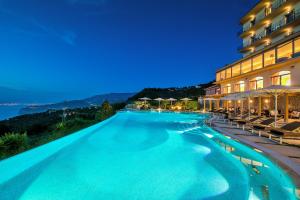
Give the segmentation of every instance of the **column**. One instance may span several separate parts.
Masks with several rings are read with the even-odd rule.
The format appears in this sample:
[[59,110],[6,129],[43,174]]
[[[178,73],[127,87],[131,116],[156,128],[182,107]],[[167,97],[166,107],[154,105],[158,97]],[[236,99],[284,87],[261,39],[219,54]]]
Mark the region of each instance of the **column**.
[[262,110],[262,97],[260,97],[262,96],[258,97],[258,116],[261,116]]
[[288,94],[285,94],[285,117],[284,115],[285,122],[288,122],[289,120],[289,99]]

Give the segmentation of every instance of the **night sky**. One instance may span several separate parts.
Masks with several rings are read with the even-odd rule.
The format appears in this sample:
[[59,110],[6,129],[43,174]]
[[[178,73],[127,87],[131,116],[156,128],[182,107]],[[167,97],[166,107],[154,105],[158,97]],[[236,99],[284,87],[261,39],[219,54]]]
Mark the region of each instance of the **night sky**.
[[111,92],[134,92],[146,87],[161,87],[193,85],[210,81],[214,79],[216,69],[241,57],[236,48],[242,43],[236,34],[240,28],[238,23],[241,16],[257,2],[256,0],[221,0],[217,1],[195,0],[25,0],[0,0],[0,86],[20,89],[72,93],[81,96]]

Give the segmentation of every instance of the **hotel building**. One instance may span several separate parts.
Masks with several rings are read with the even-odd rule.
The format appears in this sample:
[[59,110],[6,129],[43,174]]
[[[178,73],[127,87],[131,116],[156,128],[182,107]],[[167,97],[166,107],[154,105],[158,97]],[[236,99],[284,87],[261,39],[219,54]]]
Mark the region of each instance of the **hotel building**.
[[[256,90],[268,87],[273,85],[296,86],[300,86],[300,0],[260,0],[252,9],[241,18],[240,22],[242,29],[237,33],[242,40],[242,45],[237,49],[242,55],[241,59],[216,71],[216,82],[214,87],[219,87],[219,89],[213,89],[220,92],[212,93],[212,88],[208,88],[206,98],[213,98],[218,99],[229,94]],[[272,101],[274,103],[270,97],[266,98],[253,98],[251,102],[260,115],[263,109],[272,109]],[[296,95],[291,94],[288,96],[281,96],[279,100],[284,101],[290,105],[289,109],[300,111],[300,98]],[[279,110],[284,110],[285,103],[279,104]],[[227,106],[232,102],[228,101],[224,101],[222,106]],[[220,102],[216,101],[215,108],[220,106]]]

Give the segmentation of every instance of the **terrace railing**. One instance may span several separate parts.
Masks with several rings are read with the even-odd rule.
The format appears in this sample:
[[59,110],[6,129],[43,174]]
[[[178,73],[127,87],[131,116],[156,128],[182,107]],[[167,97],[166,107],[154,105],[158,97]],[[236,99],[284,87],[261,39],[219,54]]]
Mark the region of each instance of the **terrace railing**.
[[277,8],[281,7],[281,5],[282,5],[288,0],[277,0],[273,2],[272,5],[272,10],[279,9]]

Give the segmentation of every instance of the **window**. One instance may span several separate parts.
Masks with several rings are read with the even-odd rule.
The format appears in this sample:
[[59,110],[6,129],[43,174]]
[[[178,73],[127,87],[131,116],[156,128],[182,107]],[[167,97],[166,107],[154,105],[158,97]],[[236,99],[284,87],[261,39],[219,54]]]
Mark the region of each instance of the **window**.
[[252,61],[253,66],[252,67],[253,70],[256,70],[262,68],[263,64],[262,66],[263,59],[262,55],[261,55],[254,57]]
[[241,68],[242,74],[252,71],[251,70],[251,59],[248,60],[243,62],[242,63],[242,68],[241,66],[242,70]]
[[231,86],[232,85],[228,84],[224,86],[223,89],[223,94],[227,94],[231,93]]
[[222,80],[226,79],[226,73],[224,69],[222,72],[221,70],[221,80]]
[[297,38],[294,42],[294,53],[299,53],[300,51],[300,37],[298,40]]
[[240,70],[241,72],[240,65],[241,64],[238,64],[232,67],[232,77],[240,75]]
[[244,92],[245,90],[245,82],[243,81],[238,82],[236,85],[235,83],[234,90],[236,92]]
[[272,85],[277,85],[290,86],[291,84],[291,75],[289,71],[282,71],[280,72],[275,74],[271,77]]
[[293,53],[292,47],[292,45],[293,47],[292,42],[290,42],[285,44],[284,44],[278,47],[277,50],[277,59],[279,60],[283,60],[291,58]]
[[265,53],[264,54],[264,66],[266,66],[270,65],[275,64],[275,51],[274,49],[269,51]]
[[263,81],[263,77],[257,77],[253,79],[252,80],[251,79],[249,83],[250,87],[250,90],[255,90],[264,88],[263,87],[263,83],[264,85]]
[[226,78],[231,78],[231,68],[227,68],[229,69],[226,69]]

